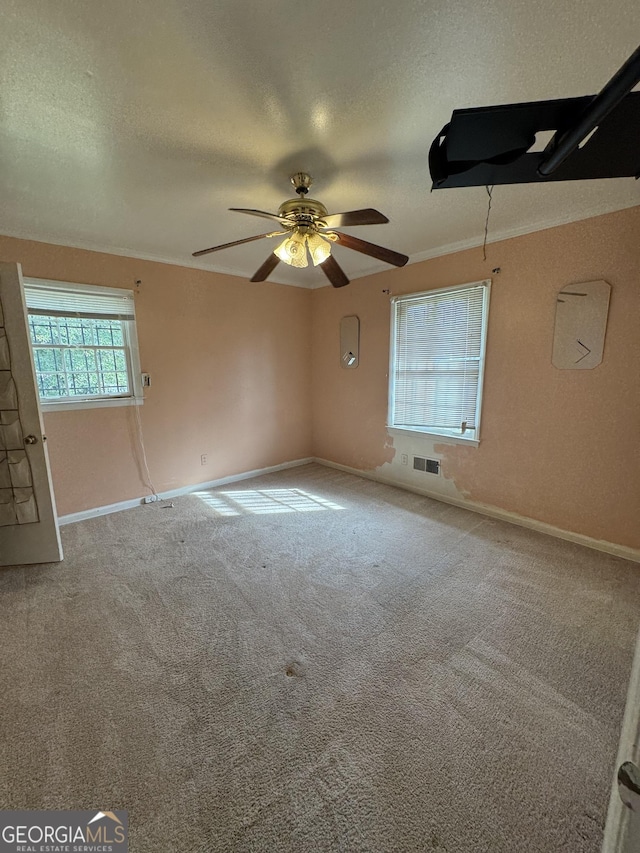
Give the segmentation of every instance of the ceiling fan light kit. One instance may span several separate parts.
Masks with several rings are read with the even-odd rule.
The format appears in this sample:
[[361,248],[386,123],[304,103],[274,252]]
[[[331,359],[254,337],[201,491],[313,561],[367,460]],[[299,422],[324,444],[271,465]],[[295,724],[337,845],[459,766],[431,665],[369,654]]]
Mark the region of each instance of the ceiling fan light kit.
[[280,260],[292,266],[302,268],[308,266],[307,249],[314,266],[317,266],[325,261],[331,253],[330,240],[330,234],[321,235],[311,227],[299,226],[275,248],[274,253]]
[[316,232],[312,231],[306,237],[307,246],[314,265],[316,266],[322,263],[328,258],[331,253],[331,245],[329,241],[332,238],[330,234],[321,235]]
[[306,241],[305,236],[299,230],[295,230],[278,245],[273,253],[282,261],[294,267],[303,268],[308,266],[306,251]]
[[281,261],[297,268],[308,267],[308,253],[315,267],[320,266],[333,287],[342,287],[350,282],[331,253],[331,243],[333,242],[395,266],[402,266],[408,262],[408,256],[333,230],[337,227],[388,223],[387,217],[371,208],[330,215],[322,202],[306,197],[312,182],[311,175],[300,171],[290,178],[298,196],[281,203],[276,214],[258,210],[231,208],[230,210],[277,221],[283,230],[255,236],[194,252],[195,257],[261,239],[286,235],[284,239],[251,278],[251,281],[264,281]]

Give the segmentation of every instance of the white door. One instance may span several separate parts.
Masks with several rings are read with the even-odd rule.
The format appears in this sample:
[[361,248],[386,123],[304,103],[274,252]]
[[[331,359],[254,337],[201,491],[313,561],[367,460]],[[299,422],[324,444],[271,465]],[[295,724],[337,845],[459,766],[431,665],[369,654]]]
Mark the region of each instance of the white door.
[[640,634],[639,632],[631,674],[615,772],[605,830],[602,853],[640,853]]
[[62,551],[43,429],[29,337],[26,308],[20,266],[15,264],[0,263],[0,566],[62,561]]

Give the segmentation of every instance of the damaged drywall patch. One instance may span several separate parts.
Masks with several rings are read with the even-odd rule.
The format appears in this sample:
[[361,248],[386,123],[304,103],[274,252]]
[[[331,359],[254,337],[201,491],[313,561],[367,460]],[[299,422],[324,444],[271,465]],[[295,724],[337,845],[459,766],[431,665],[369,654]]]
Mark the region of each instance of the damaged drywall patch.
[[[447,475],[446,454],[442,452],[442,446],[431,436],[419,433],[401,432],[387,428],[387,436],[385,447],[393,447],[393,455],[375,468],[373,472],[377,478],[447,499],[460,500],[466,496],[457,488],[455,481]],[[431,460],[439,465],[422,465],[422,470],[414,466],[414,457]],[[431,469],[438,469],[432,473]]]
[[474,463],[477,458],[478,448],[474,447],[466,447],[462,445],[453,445],[442,443],[434,444],[434,451],[442,458],[442,476],[448,480],[454,485],[456,494],[468,500],[473,500],[473,491],[469,484],[473,482]]
[[396,454],[393,437],[387,434],[384,444],[385,455],[388,457],[385,461],[390,462],[392,461]]

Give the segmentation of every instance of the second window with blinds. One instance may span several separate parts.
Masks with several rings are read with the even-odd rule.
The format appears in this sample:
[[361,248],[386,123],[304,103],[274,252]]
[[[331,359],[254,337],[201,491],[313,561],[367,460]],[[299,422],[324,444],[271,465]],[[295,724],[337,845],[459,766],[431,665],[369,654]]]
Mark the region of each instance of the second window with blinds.
[[454,287],[395,297],[392,301],[392,333],[390,379],[389,426],[397,429],[449,437],[477,443],[479,438],[482,391],[490,290],[490,281],[484,281]]

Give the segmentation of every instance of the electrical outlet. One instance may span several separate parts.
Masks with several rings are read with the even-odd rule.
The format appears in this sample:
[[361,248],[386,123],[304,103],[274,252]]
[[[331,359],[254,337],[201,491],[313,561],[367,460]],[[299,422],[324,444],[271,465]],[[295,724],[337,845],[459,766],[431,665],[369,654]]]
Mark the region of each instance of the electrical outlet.
[[402,454],[401,459],[402,466],[403,465],[407,465],[408,463],[408,454]]
[[143,501],[144,504],[149,504],[158,501],[160,498],[156,495],[153,494],[151,495],[144,496]]
[[206,465],[208,461],[208,457],[207,454],[202,454],[200,458],[201,458],[201,465]]

